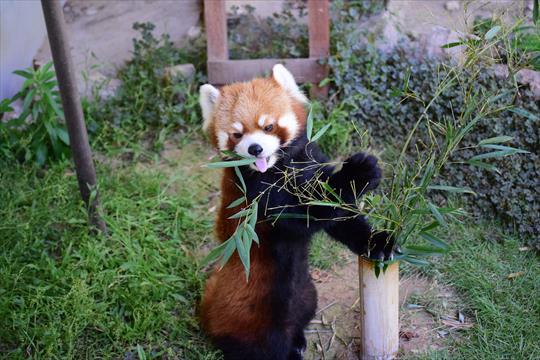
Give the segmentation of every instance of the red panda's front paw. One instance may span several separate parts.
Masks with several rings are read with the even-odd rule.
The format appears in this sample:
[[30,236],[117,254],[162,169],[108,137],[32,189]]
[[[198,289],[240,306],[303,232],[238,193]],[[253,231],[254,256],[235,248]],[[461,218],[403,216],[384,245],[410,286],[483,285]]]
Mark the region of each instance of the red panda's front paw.
[[376,157],[362,153],[357,153],[346,160],[342,170],[350,180],[355,182],[356,191],[360,193],[377,188],[381,180],[382,172],[378,165],[378,160]]
[[396,251],[398,253],[401,251],[399,247],[400,246],[396,246],[394,237],[391,236],[388,232],[382,231],[383,232],[378,232],[372,235],[368,245],[370,250],[368,254],[369,258],[376,260],[384,261],[393,260]]

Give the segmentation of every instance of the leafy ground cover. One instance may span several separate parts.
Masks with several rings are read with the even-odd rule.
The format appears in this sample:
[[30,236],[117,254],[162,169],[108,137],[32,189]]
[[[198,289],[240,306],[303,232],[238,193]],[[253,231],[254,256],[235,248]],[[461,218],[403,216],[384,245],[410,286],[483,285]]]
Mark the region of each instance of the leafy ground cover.
[[[483,359],[537,359],[540,355],[540,345],[537,340],[540,335],[540,330],[537,325],[540,320],[540,304],[534,295],[540,290],[540,265],[537,255],[533,249],[523,246],[519,236],[504,234],[499,223],[481,222],[474,223],[468,222],[447,229],[451,246],[450,253],[422,270],[422,274],[454,290],[459,298],[460,306],[459,311],[463,313],[467,322],[472,322],[473,326],[468,329],[451,332],[445,348],[416,355],[411,357],[430,359],[436,358]],[[416,303],[428,307],[441,307],[441,298],[429,294]],[[417,269],[406,267],[401,269],[404,276]]]
[[207,346],[199,331],[195,316],[195,304],[199,296],[204,274],[199,268],[195,254],[210,237],[212,225],[205,206],[206,199],[197,194],[207,186],[196,174],[177,173],[167,177],[163,171],[141,163],[125,164],[113,169],[107,165],[98,166],[105,216],[111,233],[109,237],[89,235],[84,207],[80,201],[75,178],[69,163],[63,162],[44,170],[16,165],[4,166],[0,178],[0,212],[2,241],[0,245],[0,355],[9,358],[137,358],[168,356],[185,359],[215,359],[214,351]]
[[[88,235],[85,210],[78,196],[75,179],[69,163],[63,162],[44,170],[31,166],[13,165],[1,174],[0,212],[2,240],[0,262],[0,339],[2,356],[9,358],[40,357],[54,358],[99,356],[107,358],[149,358],[165,356],[186,359],[208,359],[219,358],[199,330],[195,313],[205,275],[199,264],[211,242],[212,210],[217,200],[216,171],[199,167],[211,155],[207,146],[196,141],[181,145],[170,145],[155,159],[114,163],[114,155],[104,156],[98,170],[106,218],[111,231],[110,238]],[[448,338],[446,349],[417,354],[408,352],[404,357],[475,358],[495,359],[509,357],[531,359],[540,356],[537,324],[540,319],[540,307],[533,295],[540,290],[540,266],[533,250],[519,251],[520,239],[502,234],[496,225],[467,223],[450,229],[451,250],[449,254],[424,270],[424,274],[455,289],[464,305],[461,311],[475,323],[473,327]],[[310,261],[314,268],[329,270],[340,266],[348,256],[343,248],[321,236],[314,241]],[[418,300],[419,305],[427,305],[440,300],[435,295]],[[403,268],[403,276],[407,276],[411,269]]]
[[472,318],[475,325],[471,330],[464,332],[463,337],[456,346],[450,347],[451,353],[457,358],[496,359],[510,358],[517,359],[535,359],[540,357],[540,345],[537,339],[540,337],[540,304],[536,295],[540,290],[540,264],[534,251],[521,245],[519,236],[503,234],[498,224],[485,223],[478,226],[467,224],[456,227],[451,233],[453,248],[450,254],[434,266],[439,278],[445,279],[447,283],[458,291],[465,303],[466,313]]

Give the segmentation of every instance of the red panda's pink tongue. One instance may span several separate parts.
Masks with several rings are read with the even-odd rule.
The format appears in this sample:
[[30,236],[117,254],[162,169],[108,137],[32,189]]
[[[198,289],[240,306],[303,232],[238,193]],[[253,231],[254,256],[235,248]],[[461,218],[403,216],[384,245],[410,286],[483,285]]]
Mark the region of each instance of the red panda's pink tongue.
[[268,167],[266,157],[262,157],[264,158],[257,158],[255,164],[258,170],[262,173],[264,173],[267,169]]

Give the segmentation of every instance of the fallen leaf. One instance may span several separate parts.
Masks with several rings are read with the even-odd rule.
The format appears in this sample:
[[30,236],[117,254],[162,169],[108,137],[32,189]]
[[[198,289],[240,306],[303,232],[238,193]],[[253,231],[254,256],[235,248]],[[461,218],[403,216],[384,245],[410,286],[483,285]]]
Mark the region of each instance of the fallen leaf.
[[465,319],[464,315],[460,312],[458,310],[458,321],[463,324],[464,322],[465,324]]
[[511,279],[519,277],[524,275],[524,272],[522,271],[519,272],[511,273],[506,277],[509,279]]
[[444,337],[448,336],[449,332],[445,330],[438,330],[437,333],[440,338],[444,338]]
[[441,320],[444,325],[452,329],[459,330],[471,328],[474,325],[471,323],[462,323],[458,320],[452,319],[443,319]]
[[317,283],[321,283],[328,282],[330,279],[330,275],[328,272],[319,270],[315,270],[311,271],[311,276],[314,282],[315,281]]
[[399,335],[400,337],[401,338],[407,341],[409,341],[413,338],[415,338],[419,336],[416,332],[408,331],[400,331]]
[[407,309],[421,309],[425,307],[421,305],[408,303],[407,306],[406,304]]

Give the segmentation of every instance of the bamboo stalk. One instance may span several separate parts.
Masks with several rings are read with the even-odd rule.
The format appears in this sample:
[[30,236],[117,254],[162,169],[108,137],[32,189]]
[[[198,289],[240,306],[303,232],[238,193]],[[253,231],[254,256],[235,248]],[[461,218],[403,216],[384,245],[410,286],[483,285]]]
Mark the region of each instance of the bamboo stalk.
[[361,336],[361,359],[366,360],[377,360],[394,359],[397,355],[399,344],[399,263],[397,262],[389,265],[386,271],[380,273],[378,278],[376,277],[372,262],[359,256],[360,305],[360,310],[361,318],[360,322]]

